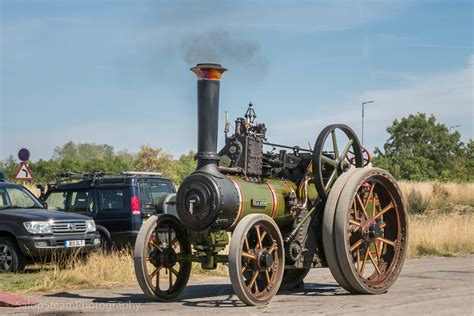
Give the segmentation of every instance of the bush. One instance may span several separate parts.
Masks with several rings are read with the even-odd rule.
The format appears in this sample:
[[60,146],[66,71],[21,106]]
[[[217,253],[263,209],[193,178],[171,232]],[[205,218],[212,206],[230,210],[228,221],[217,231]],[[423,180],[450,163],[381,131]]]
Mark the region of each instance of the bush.
[[425,197],[422,193],[417,190],[413,189],[411,189],[407,197],[407,206],[408,212],[409,212],[413,214],[424,214],[428,208],[430,204],[430,201],[429,197]]

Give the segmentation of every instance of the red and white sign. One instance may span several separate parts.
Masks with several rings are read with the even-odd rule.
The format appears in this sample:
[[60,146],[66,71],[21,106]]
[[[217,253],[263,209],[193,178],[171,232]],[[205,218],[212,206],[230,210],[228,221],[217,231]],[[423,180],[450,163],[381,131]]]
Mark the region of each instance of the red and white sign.
[[20,167],[15,177],[16,180],[29,181],[33,180],[33,176],[26,163],[21,163]]

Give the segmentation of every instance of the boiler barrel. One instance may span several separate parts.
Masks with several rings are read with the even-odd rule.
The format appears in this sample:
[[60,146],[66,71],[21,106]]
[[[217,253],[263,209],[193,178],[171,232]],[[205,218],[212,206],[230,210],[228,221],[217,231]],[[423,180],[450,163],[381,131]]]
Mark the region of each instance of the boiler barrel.
[[266,214],[274,219],[281,228],[290,223],[293,219],[287,196],[294,195],[296,188],[295,184],[289,181],[281,179],[268,179],[262,183],[246,181],[238,176],[221,175],[220,177],[197,171],[187,178],[181,185],[177,195],[177,211],[181,220],[186,227],[196,230],[202,230],[207,228],[232,230],[243,217],[249,214]]
[[267,179],[265,183],[260,183],[248,182],[237,176],[229,176],[228,178],[233,182],[239,193],[239,208],[233,221],[229,228],[234,228],[240,219],[249,214],[265,214],[273,218],[280,227],[287,225],[293,220],[286,197],[297,189],[295,184],[289,181],[276,179]]

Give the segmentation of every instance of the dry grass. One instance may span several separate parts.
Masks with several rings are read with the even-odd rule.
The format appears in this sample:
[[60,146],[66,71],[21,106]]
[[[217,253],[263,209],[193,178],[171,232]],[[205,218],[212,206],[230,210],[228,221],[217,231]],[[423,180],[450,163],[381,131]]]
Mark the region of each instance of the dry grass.
[[409,210],[417,207],[412,203],[420,203],[420,201],[409,198],[417,195],[421,197],[422,201],[421,202],[426,202],[426,211],[430,214],[449,213],[453,212],[460,213],[473,213],[474,209],[474,183],[449,183],[427,182],[414,182],[400,181],[399,183],[408,208]]
[[413,258],[426,255],[445,256],[454,256],[467,253],[474,253],[474,233],[472,228],[474,225],[474,216],[470,214],[458,215],[460,214],[449,214],[447,215],[423,216],[411,216],[409,231],[409,243],[408,256]]
[[[75,288],[106,287],[110,287],[115,285],[131,283],[134,279],[133,261],[131,255],[125,250],[120,252],[113,252],[107,255],[99,252],[91,254],[87,259],[77,256],[73,256],[66,262],[62,259],[55,258],[55,263],[49,264],[38,264],[29,269],[26,274],[0,274],[0,288],[13,291],[28,291],[37,292],[63,290]],[[59,268],[62,264],[63,268]]]
[[[74,256],[64,262],[62,258],[55,258],[54,263],[50,264],[37,264],[31,267],[24,274],[0,274],[0,289],[8,291],[21,292],[40,292],[63,291],[72,289],[95,288],[108,288],[116,286],[131,285],[135,285],[136,281],[133,263],[133,259],[130,251],[117,251],[106,254],[99,252],[91,254],[87,260],[78,256]],[[193,278],[199,278],[203,276],[228,276],[228,271],[227,266],[219,264],[217,270],[203,270],[199,264],[194,263],[191,274]]]

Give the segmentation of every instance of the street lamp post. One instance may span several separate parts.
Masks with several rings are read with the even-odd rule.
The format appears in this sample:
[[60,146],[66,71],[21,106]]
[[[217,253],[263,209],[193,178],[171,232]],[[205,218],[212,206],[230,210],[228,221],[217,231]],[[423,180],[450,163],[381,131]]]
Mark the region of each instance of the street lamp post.
[[364,144],[364,111],[365,113],[364,108],[366,104],[374,103],[375,101],[373,100],[368,101],[362,102],[362,147]]
[[461,124],[459,125],[449,126],[449,134],[451,134],[451,130],[454,128],[457,128],[463,125]]

